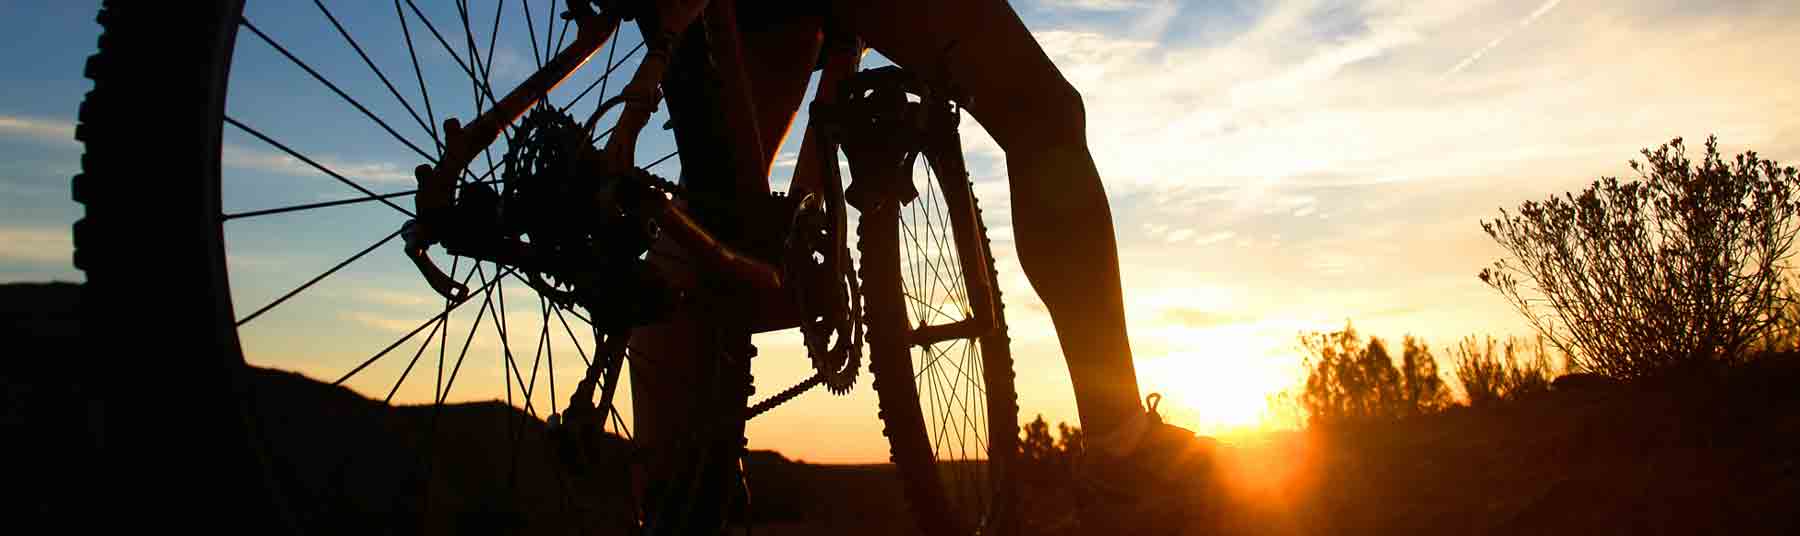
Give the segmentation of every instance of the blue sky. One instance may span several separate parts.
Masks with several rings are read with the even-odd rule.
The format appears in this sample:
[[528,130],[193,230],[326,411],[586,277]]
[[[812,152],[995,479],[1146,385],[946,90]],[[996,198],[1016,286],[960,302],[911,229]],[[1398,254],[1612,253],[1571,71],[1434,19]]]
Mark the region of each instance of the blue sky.
[[[1500,254],[1478,228],[1499,207],[1576,188],[1601,175],[1626,175],[1637,150],[1681,135],[1696,141],[1714,132],[1729,153],[1750,149],[1788,163],[1800,155],[1800,72],[1789,51],[1800,50],[1800,4],[1776,0],[1698,3],[1669,0],[1257,1],[1041,0],[1014,5],[1087,104],[1090,143],[1113,200],[1139,372],[1147,388],[1166,392],[1174,420],[1214,433],[1254,423],[1264,395],[1292,380],[1294,334],[1355,321],[1362,331],[1392,337],[1411,332],[1441,345],[1469,333],[1521,333],[1523,326],[1473,275]],[[10,2],[0,32],[0,185],[0,280],[80,279],[68,263],[67,227],[80,213],[66,193],[81,150],[71,139],[73,113],[88,85],[79,71],[95,40],[94,2]],[[229,113],[381,192],[405,189],[420,158],[246,32],[235,65]],[[307,370],[340,368],[395,329],[408,329],[436,306],[396,251],[384,250],[318,288],[319,294],[247,331],[257,362]],[[239,310],[257,305],[393,230],[400,221],[391,209],[366,203],[306,217],[257,219],[227,226]],[[1073,421],[1067,380],[1049,323],[1010,251],[1010,210],[1000,149],[973,124],[964,124],[972,171],[996,239],[1026,411]],[[307,2],[250,3],[250,20],[330,77],[427,152],[431,140]],[[883,453],[866,385],[847,400],[812,396],[752,425],[752,441],[820,460],[878,460]],[[250,209],[351,196],[354,192],[228,126],[226,207]],[[389,2],[327,2],[405,96],[418,106],[417,85]],[[437,116],[471,116],[471,91],[456,66],[416,21],[411,26]],[[771,385],[799,378],[805,366],[792,335],[763,336],[757,377]],[[496,88],[508,88],[536,66],[526,39],[504,37],[493,56]],[[451,2],[418,2],[455,45],[460,27]],[[838,429],[846,440],[815,446],[783,430]],[[552,99],[564,102],[590,79],[607,50]],[[533,308],[520,299],[508,305],[508,320],[535,329]],[[670,146],[666,136],[647,131],[639,155],[660,156]],[[505,37],[522,31],[520,12],[509,5],[501,18]],[[792,143],[778,160],[777,183],[791,169]],[[492,4],[475,1],[474,20],[492,21]],[[470,387],[498,392],[498,378]],[[637,43],[635,30],[623,32],[625,50]],[[539,25],[549,4],[533,1]],[[672,162],[656,171],[674,177]]]

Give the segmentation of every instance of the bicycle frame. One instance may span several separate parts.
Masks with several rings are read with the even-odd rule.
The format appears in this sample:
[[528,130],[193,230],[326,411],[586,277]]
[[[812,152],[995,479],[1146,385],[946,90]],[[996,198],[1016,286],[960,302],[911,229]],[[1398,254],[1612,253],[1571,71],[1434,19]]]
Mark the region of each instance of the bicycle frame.
[[[722,118],[731,146],[732,195],[742,198],[768,194],[769,163],[765,160],[737,27],[734,0],[703,0],[696,2],[655,2],[657,32],[645,31],[649,52],[619,97],[602,104],[602,109],[622,102],[625,108],[604,149],[582,146],[578,158],[598,176],[647,178],[648,173],[633,168],[636,138],[654,111],[657,89],[667,71],[676,39],[691,24],[706,24],[711,39],[711,55],[721,81]],[[465,299],[469,293],[432,262],[424,251],[438,236],[438,222],[450,208],[456,179],[483,150],[494,143],[504,130],[592,58],[618,32],[622,19],[618,13],[592,11],[585,0],[567,0],[568,15],[579,27],[576,39],[489,109],[465,125],[452,118],[445,121],[446,149],[437,166],[421,165],[414,170],[420,186],[414,198],[420,218],[405,252],[436,292],[451,300]],[[648,195],[640,208],[676,245],[695,256],[704,270],[720,275],[756,294],[750,302],[760,309],[757,332],[797,326],[790,285],[778,267],[738,250],[712,233],[687,208],[662,195]],[[811,194],[821,196],[836,242],[828,251],[826,264],[851,271],[849,258],[841,258],[847,229],[846,188],[836,161],[841,133],[818,129],[815,121],[805,133],[817,146],[819,184],[796,184],[794,195]],[[845,91],[843,84],[859,68],[862,46],[853,41],[828,48],[814,100],[815,109],[829,109]],[[913,344],[924,345],[951,339],[978,336],[993,327],[992,303],[977,303],[969,318],[953,324],[922,326],[915,333]],[[992,283],[986,269],[984,244],[959,244],[958,249],[972,295],[983,295]],[[931,153],[955,157],[932,159],[940,175],[967,180],[954,130],[946,140],[929,140]],[[853,171],[868,183],[895,184],[911,180],[904,171],[861,166],[852,158]],[[954,226],[969,232],[978,224],[971,199],[951,199],[949,215]],[[866,187],[862,190],[888,190],[892,187]]]
[[[420,165],[414,171],[420,186],[414,197],[419,217],[406,253],[434,290],[448,299],[461,301],[469,292],[445,274],[425,253],[426,247],[440,238],[439,223],[451,205],[456,179],[481,152],[496,141],[507,126],[517,120],[597,53],[618,30],[622,19],[615,13],[596,13],[582,0],[567,0],[568,13],[579,29],[575,40],[493,106],[465,125],[453,118],[445,120],[446,151],[436,166]],[[724,0],[681,6],[672,13],[660,13],[662,36],[650,36],[652,49],[622,93],[626,109],[604,151],[586,147],[578,157],[600,174],[621,175],[625,170],[611,162],[633,162],[636,138],[654,109],[655,89],[667,69],[672,38],[704,14],[715,41],[712,53],[724,80],[723,107],[728,131],[735,133],[737,190],[738,194],[767,193],[768,164],[757,162],[762,154],[735,24],[734,1]],[[705,268],[762,293],[780,293],[785,289],[780,270],[771,264],[742,253],[717,238],[681,205],[654,194],[644,212],[680,247],[697,255]],[[841,184],[832,172],[825,194],[828,206],[834,206],[842,229]],[[842,79],[855,69],[854,63],[838,62],[824,74],[826,80]],[[779,304],[786,300],[756,300]],[[829,84],[821,84],[821,95]]]

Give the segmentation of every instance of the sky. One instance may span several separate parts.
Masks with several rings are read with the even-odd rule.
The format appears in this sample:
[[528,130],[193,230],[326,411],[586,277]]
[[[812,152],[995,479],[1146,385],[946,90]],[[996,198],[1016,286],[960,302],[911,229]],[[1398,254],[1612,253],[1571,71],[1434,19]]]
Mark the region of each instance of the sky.
[[[1479,222],[1524,201],[1576,189],[1601,176],[1629,176],[1628,159],[1671,138],[1717,136],[1728,154],[1750,149],[1785,163],[1800,158],[1800,68],[1787,52],[1800,49],[1800,4],[1778,0],[1695,3],[1671,0],[1253,1],[1037,0],[1013,3],[1044,49],[1085,98],[1089,142],[1113,206],[1137,370],[1145,392],[1163,392],[1166,417],[1203,433],[1228,435],[1264,424],[1265,398],[1296,381],[1296,335],[1355,323],[1359,331],[1394,338],[1413,333],[1441,348],[1468,334],[1525,334],[1524,323],[1474,275],[1503,253],[1480,231]],[[82,150],[72,139],[74,112],[89,84],[81,75],[82,60],[94,50],[96,2],[8,2],[0,26],[0,204],[0,281],[81,280],[70,264],[69,225],[81,214],[66,190]],[[442,309],[391,243],[243,329],[251,363],[294,369],[328,380]],[[248,32],[242,32],[227,113],[379,192],[406,190],[421,158]],[[241,315],[399,228],[402,215],[373,203],[305,213],[239,220],[226,224],[234,301]],[[1047,315],[1014,260],[1002,150],[973,123],[965,122],[965,150],[994,238],[1018,373],[1021,419],[1076,420],[1067,374]],[[326,2],[406,100],[422,109],[417,80],[424,79],[434,107],[418,116],[470,118],[474,102],[467,78],[415,17],[402,29],[387,2]],[[751,444],[811,461],[857,462],[886,459],[868,373],[849,397],[812,393],[750,423]],[[416,121],[310,3],[249,3],[250,21],[354,96],[424,153],[435,153],[429,130]],[[355,196],[354,191],[249,135],[226,127],[227,212]],[[537,63],[519,10],[508,1],[491,61],[496,93],[517,84]],[[808,368],[794,333],[759,335],[755,376],[765,395],[804,377]],[[470,351],[487,368],[458,383],[453,399],[504,398],[496,345],[480,337]],[[551,97],[565,104],[617,53],[623,74],[635,67],[636,31],[629,30]],[[508,286],[505,319],[513,333],[538,333],[544,321],[530,292]],[[380,399],[411,355],[390,356],[347,385]],[[419,2],[426,17],[463,53],[459,17],[450,2]],[[642,162],[673,150],[658,115],[639,147]],[[433,382],[404,383],[395,401],[429,401]],[[580,361],[558,349],[559,390],[580,373]],[[774,182],[784,184],[798,142],[791,140],[779,155]],[[451,336],[466,335],[478,302],[452,315]],[[403,36],[411,32],[422,69],[414,76]],[[491,3],[476,1],[476,27],[494,20]],[[653,170],[671,178],[679,173],[678,158]],[[533,1],[540,29],[551,4]],[[590,94],[576,109],[586,114],[598,100]]]

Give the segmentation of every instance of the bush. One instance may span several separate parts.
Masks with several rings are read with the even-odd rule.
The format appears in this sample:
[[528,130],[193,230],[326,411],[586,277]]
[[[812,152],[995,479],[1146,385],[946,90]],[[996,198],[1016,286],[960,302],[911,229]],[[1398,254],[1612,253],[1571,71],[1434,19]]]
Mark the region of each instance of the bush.
[[1447,405],[1448,396],[1433,356],[1425,345],[1410,336],[1404,338],[1401,368],[1397,368],[1381,338],[1370,337],[1365,344],[1351,325],[1341,331],[1304,335],[1299,339],[1305,355],[1304,366],[1309,372],[1298,401],[1312,423],[1391,419],[1435,411]]
[[[1542,337],[1535,338],[1535,345],[1516,338],[1509,338],[1502,345],[1491,336],[1482,341],[1471,335],[1459,343],[1451,353],[1456,365],[1456,374],[1469,404],[1474,407],[1482,407],[1547,390],[1556,373],[1550,357],[1550,350]],[[1524,355],[1529,348],[1531,355]]]
[[1440,410],[1450,405],[1450,395],[1440,374],[1436,358],[1422,341],[1408,335],[1403,338],[1403,356],[1400,371],[1406,399],[1405,408],[1410,411],[1422,413]]
[[1057,423],[1058,437],[1053,439],[1047,421],[1039,414],[1034,420],[1022,426],[1019,456],[1023,477],[1041,482],[1060,482],[1069,479],[1075,462],[1084,452],[1084,434],[1080,428],[1063,423]]
[[1484,230],[1512,255],[1480,273],[1481,279],[1502,294],[1543,336],[1572,359],[1576,368],[1620,378],[1637,377],[1687,365],[1740,360],[1746,347],[1759,339],[1792,300],[1784,291],[1783,274],[1798,230],[1793,217],[1800,208],[1800,173],[1747,152],[1726,163],[1718,153],[1716,139],[1708,138],[1701,162],[1691,162],[1679,137],[1657,149],[1641,151],[1647,163],[1630,162],[1642,179],[1623,183],[1616,178],[1601,178],[1579,194],[1523,203],[1516,214],[1502,210],[1499,219],[1481,222]]

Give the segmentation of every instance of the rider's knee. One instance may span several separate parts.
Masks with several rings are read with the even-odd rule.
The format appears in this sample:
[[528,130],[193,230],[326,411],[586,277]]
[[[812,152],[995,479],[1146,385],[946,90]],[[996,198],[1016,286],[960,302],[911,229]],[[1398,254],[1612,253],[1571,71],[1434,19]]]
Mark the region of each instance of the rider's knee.
[[1024,113],[1033,119],[1021,131],[1021,142],[1027,145],[1045,148],[1085,144],[1085,104],[1080,91],[1061,76],[1055,76],[1053,80],[1032,90],[1033,95]]

